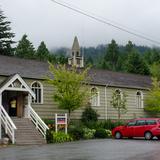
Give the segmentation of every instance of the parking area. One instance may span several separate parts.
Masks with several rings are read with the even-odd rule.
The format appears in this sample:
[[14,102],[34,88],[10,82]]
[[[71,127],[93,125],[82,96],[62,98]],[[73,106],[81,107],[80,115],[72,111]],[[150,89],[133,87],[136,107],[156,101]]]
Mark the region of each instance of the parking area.
[[0,160],[55,160],[136,160],[159,160],[160,154],[160,141],[156,140],[149,141],[143,140],[131,140],[123,139],[125,140],[104,139],[99,139],[101,140],[96,140],[80,141],[68,143],[60,144],[53,144],[38,146],[11,146],[7,148],[1,148],[0,151]]

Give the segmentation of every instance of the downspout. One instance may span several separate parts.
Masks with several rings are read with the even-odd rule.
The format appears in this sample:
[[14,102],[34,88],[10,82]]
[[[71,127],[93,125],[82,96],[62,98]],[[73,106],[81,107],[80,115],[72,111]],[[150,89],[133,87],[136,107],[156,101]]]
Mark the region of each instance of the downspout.
[[105,120],[109,119],[108,118],[108,111],[107,98],[107,88],[109,85],[110,84],[106,84],[105,89]]

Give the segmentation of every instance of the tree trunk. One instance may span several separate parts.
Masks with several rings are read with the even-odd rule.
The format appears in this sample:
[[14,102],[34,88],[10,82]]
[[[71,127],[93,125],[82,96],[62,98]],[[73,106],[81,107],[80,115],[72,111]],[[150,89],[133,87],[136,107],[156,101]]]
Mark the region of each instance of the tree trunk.
[[70,123],[70,120],[71,110],[68,110],[68,127]]
[[120,122],[120,116],[121,116],[120,112],[120,108],[118,108],[118,119]]

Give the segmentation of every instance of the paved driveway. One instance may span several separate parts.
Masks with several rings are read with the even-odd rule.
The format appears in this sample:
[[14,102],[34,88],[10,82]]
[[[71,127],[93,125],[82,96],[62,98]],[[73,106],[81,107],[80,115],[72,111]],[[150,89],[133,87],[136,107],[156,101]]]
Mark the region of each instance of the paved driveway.
[[115,140],[108,139],[104,140],[94,140],[82,141],[60,144],[56,144],[37,146],[12,146],[8,148],[4,148],[0,149],[0,160],[159,160],[160,158],[160,141],[155,140],[151,141],[139,140]]

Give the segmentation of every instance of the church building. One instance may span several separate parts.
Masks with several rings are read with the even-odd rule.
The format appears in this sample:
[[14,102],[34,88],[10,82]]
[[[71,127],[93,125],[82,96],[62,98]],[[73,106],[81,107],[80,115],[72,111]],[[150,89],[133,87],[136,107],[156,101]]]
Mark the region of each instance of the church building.
[[[45,82],[44,83],[44,78],[49,72],[48,68],[49,66],[47,62],[43,62],[35,60],[20,59],[20,58],[4,56],[0,55],[0,125],[4,128],[3,133],[0,129],[0,139],[4,132],[8,135],[13,143],[22,144],[29,143],[34,144],[40,144],[45,143],[45,135],[48,128],[43,121],[43,119],[53,119],[55,113],[66,113],[66,110],[60,110],[57,106],[56,102],[53,100],[52,96],[55,91],[55,89]],[[137,74],[122,73],[99,69],[90,69],[89,76],[91,77],[90,88],[91,100],[90,98],[91,105],[98,113],[100,115],[99,119],[103,120],[112,119],[117,119],[117,111],[112,107],[110,103],[113,91],[117,91],[117,93],[121,95],[124,91],[127,95],[127,112],[121,115],[121,119],[130,119],[138,117],[144,117],[148,116],[144,109],[144,99],[148,91],[151,86],[151,79],[149,76],[135,75]],[[68,64],[76,67],[83,68],[84,66],[84,58],[80,50],[79,43],[77,37],[75,37],[72,48],[71,56],[68,60]],[[84,106],[71,114],[71,119],[80,119]],[[21,137],[18,135],[24,135]],[[26,131],[29,130],[30,132]]]

